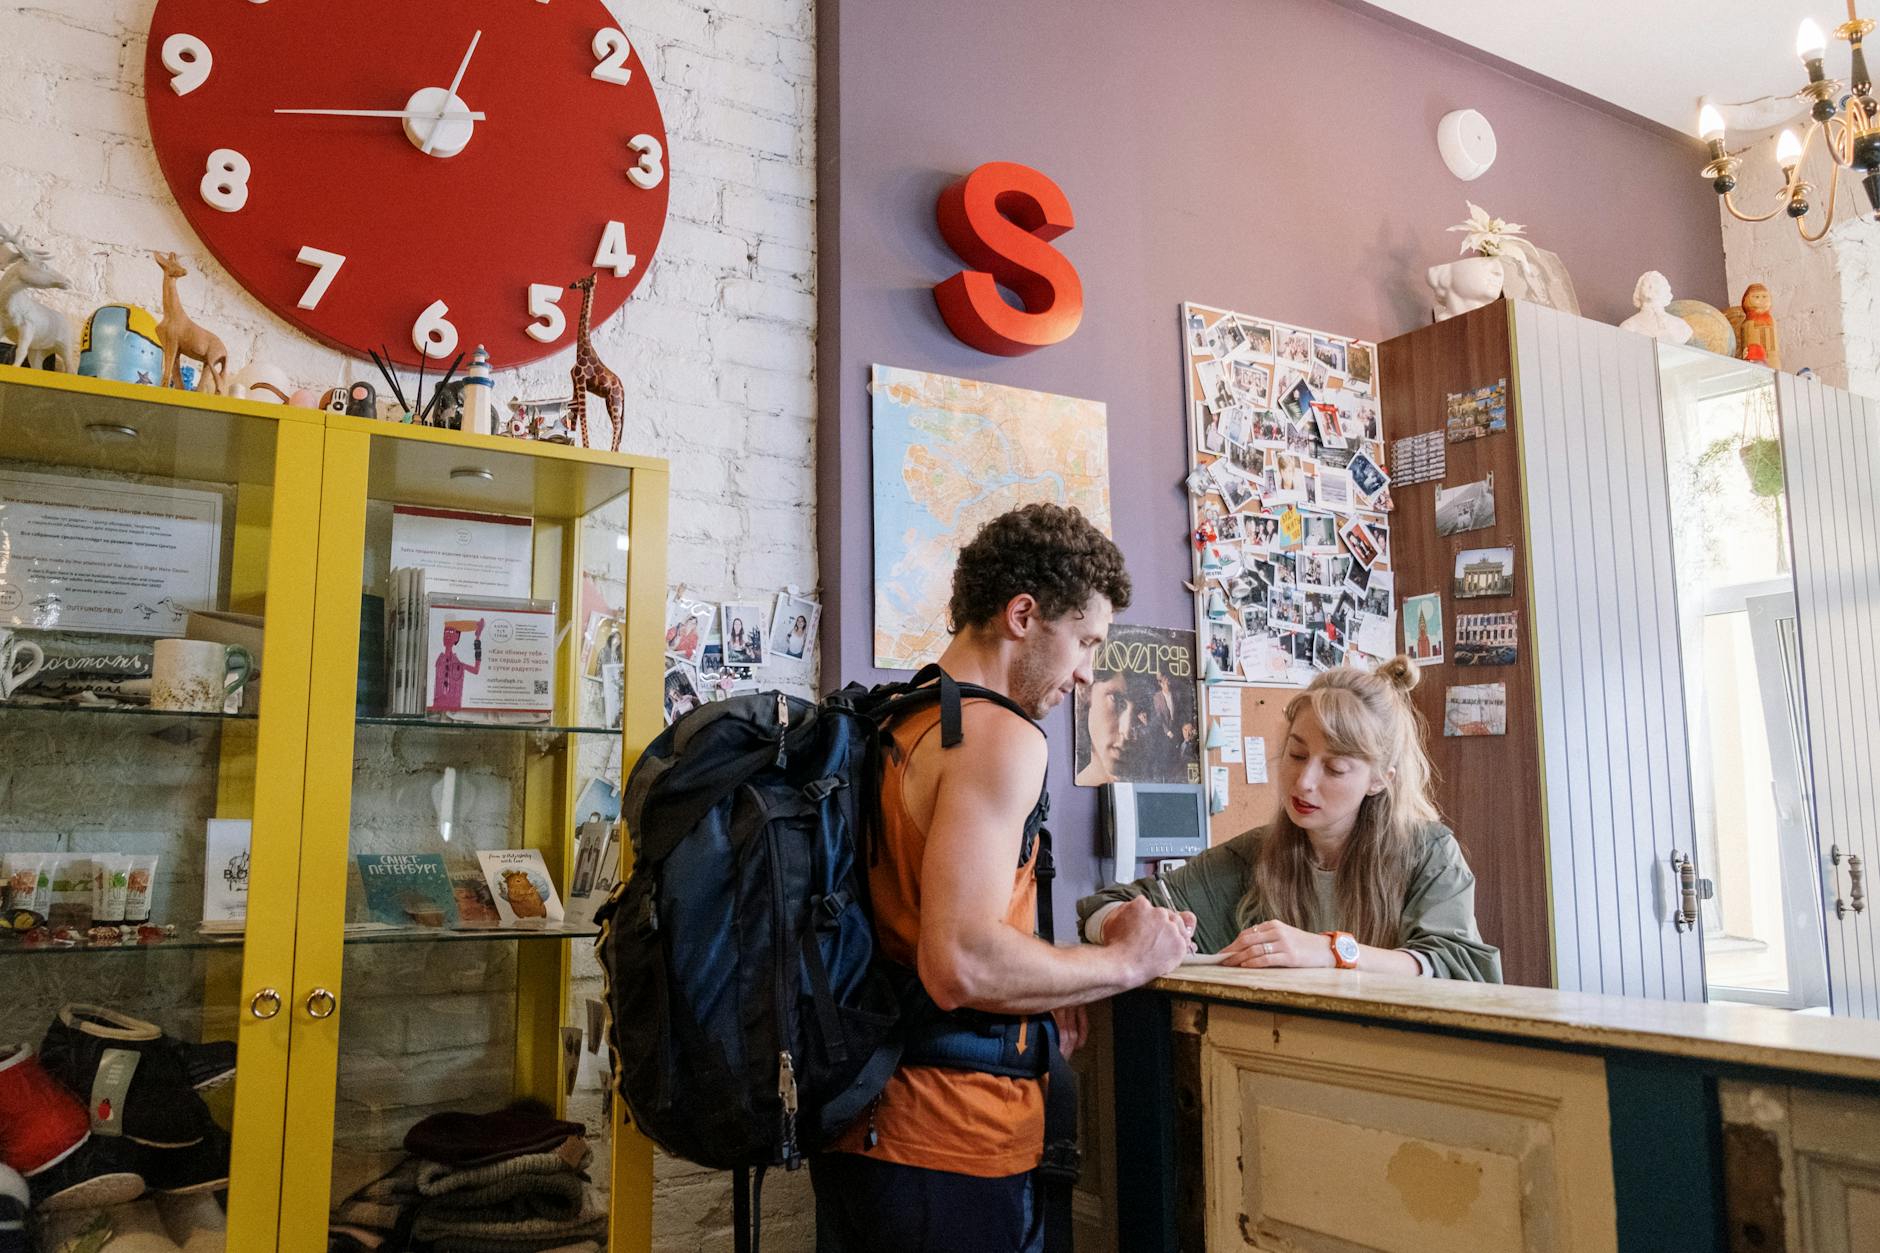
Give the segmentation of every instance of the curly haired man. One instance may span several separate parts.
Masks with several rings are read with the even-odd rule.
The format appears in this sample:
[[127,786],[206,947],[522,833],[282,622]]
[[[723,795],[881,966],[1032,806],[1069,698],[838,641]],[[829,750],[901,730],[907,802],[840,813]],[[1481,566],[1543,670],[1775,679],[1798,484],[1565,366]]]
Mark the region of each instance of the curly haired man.
[[[943,749],[936,705],[896,720],[881,788],[882,852],[869,877],[882,954],[913,969],[941,1011],[976,1010],[1003,1015],[1053,1014],[1066,1057],[1084,1037],[1084,1004],[1143,984],[1172,970],[1189,949],[1190,921],[1135,898],[1129,918],[1108,923],[1105,946],[1055,948],[1033,936],[1037,852],[1026,832],[1043,790],[1048,748],[1038,720],[1092,677],[1092,665],[1115,611],[1129,605],[1130,584],[1119,549],[1076,510],[1034,503],[989,521],[959,556],[949,607],[953,636],[939,663],[948,676],[1006,696],[1029,717],[989,699],[967,699],[962,710],[963,741]],[[1044,1245],[1033,1177],[1043,1151],[1045,1080],[907,1063],[892,1077],[873,1111],[811,1165],[818,1207],[819,1253],[1033,1253]]]

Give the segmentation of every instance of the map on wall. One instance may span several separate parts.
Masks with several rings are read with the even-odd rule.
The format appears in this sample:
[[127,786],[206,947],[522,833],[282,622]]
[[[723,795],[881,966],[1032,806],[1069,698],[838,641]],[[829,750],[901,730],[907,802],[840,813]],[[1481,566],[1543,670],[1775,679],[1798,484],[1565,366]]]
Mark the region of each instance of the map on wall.
[[875,364],[871,377],[874,485],[875,666],[888,669],[916,669],[938,658],[949,638],[947,612],[957,555],[984,523],[1014,507],[1042,500],[1078,508],[1108,535],[1110,531],[1106,407],[1103,403]]

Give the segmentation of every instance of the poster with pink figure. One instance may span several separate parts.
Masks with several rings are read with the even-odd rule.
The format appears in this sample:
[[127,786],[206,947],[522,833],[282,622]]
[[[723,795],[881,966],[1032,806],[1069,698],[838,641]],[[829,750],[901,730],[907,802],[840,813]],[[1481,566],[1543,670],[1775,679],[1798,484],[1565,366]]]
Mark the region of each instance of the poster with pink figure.
[[545,720],[552,715],[556,618],[552,605],[544,609],[517,609],[491,598],[436,596],[427,598],[427,712],[446,717],[488,715],[536,715]]

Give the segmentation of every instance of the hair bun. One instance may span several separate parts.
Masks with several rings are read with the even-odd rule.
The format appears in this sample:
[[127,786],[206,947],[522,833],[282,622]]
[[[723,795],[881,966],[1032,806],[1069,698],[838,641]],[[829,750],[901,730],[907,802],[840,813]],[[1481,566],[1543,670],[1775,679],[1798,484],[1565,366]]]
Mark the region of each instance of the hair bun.
[[1407,696],[1418,684],[1420,679],[1420,669],[1417,663],[1407,656],[1400,655],[1378,666],[1376,671],[1378,675],[1386,680],[1397,690]]

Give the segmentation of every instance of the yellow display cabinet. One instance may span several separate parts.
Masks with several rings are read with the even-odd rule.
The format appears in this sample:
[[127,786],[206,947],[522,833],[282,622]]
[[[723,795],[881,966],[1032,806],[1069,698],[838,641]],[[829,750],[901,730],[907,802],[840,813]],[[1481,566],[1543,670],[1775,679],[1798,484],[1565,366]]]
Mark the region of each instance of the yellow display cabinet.
[[[181,1246],[193,1226],[226,1225],[190,1249],[324,1251],[333,1215],[396,1167],[409,1128],[439,1111],[491,1112],[521,1101],[585,1125],[595,1152],[588,1228],[611,1250],[650,1248],[651,1148],[604,1105],[605,1051],[587,1052],[597,980],[591,914],[622,864],[575,856],[577,828],[617,833],[618,786],[661,724],[668,470],[664,461],[0,367],[0,521],[13,547],[0,550],[0,862],[30,867],[90,860],[94,911],[116,909],[96,880],[132,857],[157,858],[150,926],[109,931],[47,926],[0,936],[0,1065],[26,1045],[67,1089],[99,1083],[60,1041],[83,1023],[151,1023],[168,1060],[141,1065],[114,1126],[90,1091],[93,1139],[133,1155],[163,1152],[131,1144],[173,1071],[217,1082],[173,1099],[206,1108],[229,1142],[227,1191],[218,1194],[212,1142],[181,1167],[151,1165],[151,1189],[135,1202],[85,1206],[86,1187],[64,1192],[65,1210],[37,1216],[60,1236],[93,1221],[156,1222]],[[521,591],[514,628],[553,658],[527,713],[425,713],[387,688],[385,600],[398,602],[397,561],[412,564],[414,514],[427,541],[464,544],[458,576],[491,580],[467,601]],[[86,622],[155,601],[157,617],[192,596],[187,608],[262,618],[256,692],[209,712],[181,712],[138,704],[138,686],[89,681]],[[434,871],[443,862],[447,902],[367,888],[387,862]],[[517,651],[505,617],[486,643],[479,619],[468,674],[509,665]],[[245,875],[246,925],[204,927]],[[123,1153],[93,1168],[95,1198],[119,1201]],[[533,866],[544,873],[497,906],[505,865]],[[81,568],[67,595],[46,591],[61,561]],[[230,829],[247,837],[241,865],[224,866]],[[233,1077],[211,1073],[228,1050],[235,1043]],[[179,521],[146,523],[169,500]],[[494,518],[507,519],[504,544],[489,543]]]

